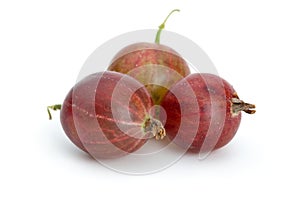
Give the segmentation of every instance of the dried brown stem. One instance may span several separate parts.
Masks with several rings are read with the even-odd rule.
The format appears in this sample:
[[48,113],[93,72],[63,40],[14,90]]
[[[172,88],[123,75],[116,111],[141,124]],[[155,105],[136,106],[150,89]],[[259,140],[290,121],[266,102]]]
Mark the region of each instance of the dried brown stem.
[[243,111],[249,114],[253,114],[257,111],[253,109],[255,109],[255,105],[253,104],[246,103],[238,98],[233,98],[231,99],[232,105],[232,113],[235,114],[239,113],[239,112]]

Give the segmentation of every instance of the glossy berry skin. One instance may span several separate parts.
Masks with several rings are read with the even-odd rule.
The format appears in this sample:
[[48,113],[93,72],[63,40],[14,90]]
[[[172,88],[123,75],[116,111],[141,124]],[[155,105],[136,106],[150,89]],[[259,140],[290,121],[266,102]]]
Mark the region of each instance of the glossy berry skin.
[[[222,147],[231,141],[239,127],[241,119],[241,112],[239,108],[235,106],[235,102],[239,100],[237,94],[231,85],[226,81],[218,76],[211,74],[198,74],[191,74],[174,85],[162,101],[161,106],[166,110],[167,116],[165,127],[167,135],[176,144],[192,152],[207,152]],[[182,118],[182,111],[187,118]],[[181,94],[176,97],[175,94]]]
[[95,158],[113,158],[122,156],[135,151],[141,147],[147,140],[148,132],[144,132],[145,122],[149,116],[147,113],[152,106],[152,102],[150,96],[144,86],[129,76],[114,72],[102,72],[90,75],[79,82],[70,90],[64,101],[61,112],[61,124],[66,134],[75,145]]
[[155,104],[160,104],[163,97],[166,93],[168,88],[181,79],[191,73],[188,66],[184,59],[174,50],[164,45],[153,43],[136,43],[125,47],[116,54],[116,55],[112,60],[111,64],[107,70],[128,74],[136,79],[145,85],[151,96]]

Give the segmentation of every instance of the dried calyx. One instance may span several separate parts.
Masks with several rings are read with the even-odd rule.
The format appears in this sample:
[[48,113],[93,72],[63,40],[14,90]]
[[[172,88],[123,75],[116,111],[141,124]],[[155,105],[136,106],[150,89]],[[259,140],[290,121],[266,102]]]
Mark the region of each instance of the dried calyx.
[[150,132],[155,139],[157,140],[161,140],[166,136],[166,132],[161,122],[158,120],[151,117],[148,117],[145,121],[143,127],[145,133],[146,133]]

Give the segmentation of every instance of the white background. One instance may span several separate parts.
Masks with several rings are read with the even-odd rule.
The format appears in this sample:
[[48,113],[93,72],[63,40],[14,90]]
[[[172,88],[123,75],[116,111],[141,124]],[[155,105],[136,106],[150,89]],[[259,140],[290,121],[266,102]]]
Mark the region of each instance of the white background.
[[[1,102],[0,117],[1,122],[0,169],[0,200],[101,200],[106,199],[161,200],[260,200],[264,199],[299,200],[300,161],[299,130],[299,96],[300,40],[300,6],[296,0],[273,1],[261,0],[243,1],[239,0],[181,1],[83,1],[11,1],[0,1],[0,82]],[[234,140],[227,146],[213,153],[205,161],[198,161],[196,157],[187,156],[171,167],[159,173],[143,176],[130,176],[117,173],[103,167],[91,159],[71,144],[61,129],[58,112],[54,114],[54,120],[49,122],[45,106],[62,102],[66,94],[75,82],[82,65],[90,54],[104,42],[122,33],[142,29],[156,28],[173,8],[180,8],[181,12],[173,15],[166,25],[166,29],[188,37],[199,45],[209,56],[217,68],[220,75],[231,83],[242,98],[257,105],[257,115],[243,115],[242,123]]]

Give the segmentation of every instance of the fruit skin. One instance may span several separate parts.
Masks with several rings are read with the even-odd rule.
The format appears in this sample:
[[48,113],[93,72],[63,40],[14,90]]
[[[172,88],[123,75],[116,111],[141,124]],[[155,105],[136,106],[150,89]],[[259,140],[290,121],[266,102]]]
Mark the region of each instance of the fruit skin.
[[[166,110],[167,116],[165,127],[167,135],[176,144],[192,152],[197,152],[201,151],[206,152],[222,147],[231,141],[238,129],[241,119],[241,112],[239,111],[234,113],[232,110],[232,102],[233,98],[238,99],[237,94],[231,85],[226,81],[218,76],[211,74],[198,74],[191,74],[174,85],[162,101],[161,106]],[[182,118],[181,110],[185,112],[185,115],[189,118]],[[198,105],[191,102],[196,98]],[[182,94],[177,100],[175,94]],[[212,115],[212,107],[216,108]],[[197,121],[192,121],[193,117]],[[196,133],[192,131],[193,129],[197,131]],[[187,93],[187,91],[194,92],[192,93]],[[205,139],[205,147],[203,146]],[[181,124],[182,129],[179,128]]]
[[[95,158],[113,158],[122,156],[135,151],[141,147],[147,140],[148,133],[143,132],[142,127],[148,115],[147,112],[151,108],[152,104],[150,96],[144,86],[130,77],[126,75],[114,72],[103,72],[90,75],[79,82],[72,88],[66,97],[63,104],[60,117],[62,126],[65,132],[69,138],[75,145]],[[130,113],[131,122],[120,115],[113,117],[112,106],[113,105],[117,113],[126,111]],[[116,90],[120,90],[125,93],[118,93],[117,98],[111,99],[117,84],[119,84]],[[128,104],[123,103],[122,100],[127,98],[129,100]],[[116,122],[121,123],[122,131],[118,126]],[[139,88],[136,92],[132,90]]]
[[[188,66],[184,59],[174,50],[167,46],[159,44],[153,43],[136,43],[131,45],[127,46],[118,52],[114,58],[113,58],[108,70],[128,74],[136,79],[142,83],[144,83],[152,98],[155,104],[159,104],[166,93],[168,88],[181,79],[191,73]],[[156,80],[158,76],[165,76],[158,79],[164,80],[158,84],[163,86],[148,84]],[[163,67],[167,67],[169,69],[161,69],[157,70],[158,65]],[[137,70],[139,72],[133,72],[133,70]],[[152,70],[148,68],[157,68]],[[142,67],[139,69],[137,68]]]

